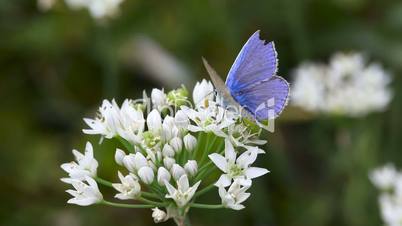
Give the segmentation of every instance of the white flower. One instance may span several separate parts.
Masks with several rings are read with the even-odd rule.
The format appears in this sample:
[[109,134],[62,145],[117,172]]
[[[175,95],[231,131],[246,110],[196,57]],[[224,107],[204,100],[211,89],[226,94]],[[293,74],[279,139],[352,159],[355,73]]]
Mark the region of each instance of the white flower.
[[166,198],[170,198],[174,200],[176,203],[178,207],[184,207],[192,198],[201,182],[202,181],[199,181],[191,187],[190,188],[188,178],[186,174],[183,174],[177,182],[177,189],[174,187],[168,182],[164,183],[167,189],[169,194],[166,195]]
[[155,223],[159,223],[167,220],[167,214],[163,211],[157,208],[157,207],[152,209],[153,213],[152,211],[152,216],[154,220]]
[[203,131],[207,133],[212,132],[216,135],[220,137],[224,137],[228,136],[221,130],[223,130],[236,122],[237,117],[240,117],[240,114],[234,114],[231,112],[227,111],[223,108],[211,103],[208,108],[202,108],[195,110],[189,108],[185,106],[182,107],[183,112],[187,114],[188,118],[195,123],[188,126],[188,130],[195,133]]
[[175,180],[179,180],[179,178],[182,178],[180,177],[186,174],[186,172],[183,167],[178,164],[173,164],[172,169],[171,167],[171,172],[173,177]]
[[133,174],[129,174],[125,176],[124,177],[120,171],[118,171],[118,176],[121,182],[122,183],[114,183],[112,184],[115,189],[121,193],[115,195],[115,197],[121,200],[135,199],[135,198],[139,196],[141,191],[141,187],[138,181],[138,178]]
[[142,153],[138,152],[134,154],[130,154],[123,156],[122,156],[124,153],[120,151],[116,151],[115,157],[116,161],[122,162],[122,165],[128,170],[133,173],[137,171],[141,168],[145,166],[148,166],[148,162],[146,158]]
[[190,151],[190,152],[194,150],[197,144],[197,140],[194,136],[189,133],[183,137],[183,142],[186,150]]
[[67,201],[67,203],[72,204],[74,204],[82,206],[86,206],[101,202],[103,199],[103,197],[99,190],[99,189],[95,180],[90,177],[86,176],[88,177],[85,177],[85,184],[83,181],[75,179],[67,178],[62,179],[63,182],[70,184],[76,189],[74,190],[67,190],[66,192],[73,196],[74,197]]
[[175,155],[175,150],[173,150],[173,149],[169,144],[165,144],[162,150],[162,153],[164,157],[174,157]]
[[188,160],[188,161],[184,166],[184,168],[187,174],[191,176],[193,176],[197,173],[198,169],[197,161],[193,160]]
[[153,182],[154,178],[154,172],[152,168],[148,166],[142,166],[138,171],[138,175],[145,184],[151,184]]
[[173,137],[175,138],[171,139],[169,143],[170,143],[170,145],[176,153],[180,153],[182,149],[182,140],[178,137]]
[[215,153],[209,155],[209,157],[212,161],[218,168],[224,172],[216,183],[217,186],[221,186],[228,187],[231,183],[232,179],[239,179],[243,185],[251,185],[251,179],[261,176],[269,172],[267,169],[256,167],[249,167],[256,159],[259,152],[258,149],[250,149],[246,151],[236,158],[236,153],[231,142],[227,139],[225,139],[225,156]]
[[119,121],[121,126],[117,127],[117,131],[118,135],[133,144],[137,144],[141,142],[141,136],[144,130],[145,124],[145,120],[142,111],[135,107],[134,101],[126,99],[123,103],[120,110],[120,114]]
[[312,112],[319,112],[333,114],[345,115],[354,117],[363,116],[371,112],[385,110],[392,98],[392,94],[388,84],[391,82],[390,75],[377,63],[372,63],[367,65],[366,58],[361,54],[355,53],[349,54],[337,53],[331,59],[329,65],[324,65],[309,63],[302,64],[295,72],[295,79],[292,88],[292,104]]
[[160,113],[155,109],[148,114],[147,121],[148,130],[155,134],[160,134],[162,129],[162,119]]
[[402,221],[402,203],[399,199],[398,201],[393,197],[387,194],[384,194],[380,196],[379,201],[380,206],[381,216],[386,225],[393,226],[400,226]]
[[122,150],[118,148],[116,148],[115,157],[115,161],[117,164],[122,165],[124,164],[124,159],[126,155],[126,153]]
[[205,102],[210,101],[212,101],[214,97],[214,88],[211,82],[204,79],[200,82],[197,82],[193,90],[193,101],[196,106],[197,107],[206,105],[205,104]]
[[163,160],[164,165],[167,169],[171,169],[172,167],[176,162],[174,158],[169,157],[165,157]]
[[377,187],[384,190],[390,189],[391,187],[395,185],[396,180],[398,176],[398,173],[395,167],[391,164],[388,164],[380,168],[378,168],[374,170],[370,173],[370,179],[373,184]]
[[246,208],[241,203],[248,199],[250,195],[250,193],[248,193],[244,192],[251,186],[242,186],[240,181],[239,180],[235,180],[226,192],[224,186],[219,186],[219,196],[221,197],[223,206],[236,210],[240,210],[244,208]]
[[163,167],[159,167],[157,174],[157,180],[159,184],[163,186],[165,183],[165,181],[170,181],[171,177],[171,175],[167,169]]
[[95,119],[84,118],[84,120],[91,129],[83,129],[84,134],[98,134],[104,136],[109,139],[117,135],[117,131],[119,126],[121,126],[119,122],[119,113],[120,109],[119,108],[113,99],[111,104],[108,100],[104,100],[99,110],[99,117]]
[[178,129],[186,131],[188,126],[190,123],[190,122],[187,116],[183,110],[178,110],[175,115],[174,122]]
[[76,150],[72,151],[74,155],[77,162],[66,163],[61,165],[61,168],[68,173],[70,177],[74,179],[83,180],[86,176],[95,177],[97,173],[98,162],[97,161],[94,157],[93,152],[93,148],[90,142],[86,143],[85,151],[84,155]]
[[89,11],[92,17],[96,19],[101,19],[115,16],[119,11],[119,6],[123,0],[65,0],[66,3],[70,8],[75,9],[87,8]]
[[151,98],[153,106],[160,111],[165,107],[168,105],[166,97],[166,95],[163,90],[155,89],[154,87],[151,92]]

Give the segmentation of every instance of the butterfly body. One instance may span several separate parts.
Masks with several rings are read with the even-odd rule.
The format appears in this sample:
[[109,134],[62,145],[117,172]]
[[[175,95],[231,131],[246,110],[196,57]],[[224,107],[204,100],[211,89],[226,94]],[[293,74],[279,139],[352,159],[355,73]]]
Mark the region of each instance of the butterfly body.
[[276,75],[278,62],[276,49],[273,42],[267,43],[259,38],[259,31],[256,31],[249,39],[243,47],[236,59],[229,72],[225,84],[215,70],[204,60],[204,64],[218,93],[222,96],[225,102],[234,106],[239,106],[247,110],[248,115],[257,120],[263,120],[275,118],[282,112],[287,103],[289,94],[289,85],[285,79]]

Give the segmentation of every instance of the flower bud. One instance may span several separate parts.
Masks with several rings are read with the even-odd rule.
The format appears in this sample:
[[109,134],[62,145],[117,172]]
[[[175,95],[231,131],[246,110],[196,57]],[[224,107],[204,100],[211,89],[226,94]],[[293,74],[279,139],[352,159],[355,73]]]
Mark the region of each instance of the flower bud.
[[153,182],[154,178],[154,173],[151,167],[147,166],[143,166],[145,167],[141,167],[138,171],[138,175],[145,184],[151,184]]
[[165,157],[163,161],[164,165],[167,169],[171,169],[172,167],[176,162],[174,158],[169,157]]
[[183,141],[184,145],[186,149],[187,150],[191,152],[193,151],[197,144],[197,140],[193,135],[189,134],[188,134],[184,136]]
[[147,121],[148,130],[152,132],[153,133],[159,134],[161,129],[162,129],[162,119],[159,112],[155,109],[148,114]]
[[138,152],[135,155],[134,162],[135,160],[135,169],[139,170],[141,168],[145,166],[147,166],[147,162],[148,162],[147,160],[142,153]]
[[169,115],[167,115],[163,120],[163,125],[168,126],[166,127],[173,128],[171,127],[175,126],[175,122],[174,118]]
[[172,127],[171,127],[167,125],[163,124],[162,127],[162,132],[161,137],[164,142],[166,142],[173,138],[172,130]]
[[123,161],[126,155],[126,153],[122,150],[118,148],[117,147],[115,154],[115,160],[118,165],[123,165]]
[[178,110],[176,113],[175,118],[175,122],[176,126],[180,129],[186,129],[189,124],[190,123],[188,118],[186,114],[185,114],[183,110]]
[[163,211],[157,208],[157,207],[152,209],[153,213],[152,211],[152,216],[154,220],[155,223],[159,223],[164,221],[168,219],[166,219],[167,214]]
[[165,105],[166,105],[166,96],[163,90],[156,89],[152,89],[151,94],[152,104],[158,109],[159,109]]
[[184,168],[177,164],[173,164],[172,169],[171,167],[171,172],[174,179],[177,181],[179,180],[181,176],[186,174],[186,170],[185,172]]
[[175,152],[172,147],[168,144],[165,144],[163,148],[162,153],[164,157],[173,157],[175,156]]
[[176,153],[180,153],[182,149],[182,140],[178,137],[173,137],[175,138],[171,139],[169,143],[170,143],[170,145]]
[[207,100],[212,100],[214,95],[213,92],[214,92],[214,88],[211,82],[204,79],[203,79],[201,83],[199,82],[197,82],[193,90],[193,101],[196,106],[196,107],[203,106],[205,102],[209,101]]
[[169,172],[166,168],[162,167],[159,167],[157,174],[157,180],[159,184],[163,186],[165,185],[165,181],[170,181],[171,177],[170,173]]
[[184,168],[187,174],[191,175],[189,176],[193,176],[197,173],[198,169],[198,166],[196,161],[194,160],[189,160],[184,166]]
[[124,157],[122,161],[123,161],[123,164],[126,169],[127,167],[127,170],[131,172],[136,172],[134,171],[138,168],[136,168],[135,159],[135,155],[133,154],[129,154]]

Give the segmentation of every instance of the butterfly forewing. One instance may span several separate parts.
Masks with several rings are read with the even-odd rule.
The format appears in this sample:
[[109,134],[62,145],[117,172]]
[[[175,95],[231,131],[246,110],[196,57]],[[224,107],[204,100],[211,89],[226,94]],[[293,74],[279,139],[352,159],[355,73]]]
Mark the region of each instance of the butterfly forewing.
[[259,30],[251,36],[241,50],[236,59],[229,72],[227,77],[226,84],[229,90],[232,95],[236,92],[238,92],[250,86],[253,86],[263,81],[267,80],[276,74],[277,70],[278,62],[277,57],[277,53],[273,42],[266,43],[265,41],[260,39]]

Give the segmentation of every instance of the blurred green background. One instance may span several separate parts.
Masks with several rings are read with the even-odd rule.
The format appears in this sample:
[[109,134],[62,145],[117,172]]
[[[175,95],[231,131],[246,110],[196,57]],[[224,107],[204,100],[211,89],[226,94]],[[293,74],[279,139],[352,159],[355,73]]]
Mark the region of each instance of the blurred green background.
[[[246,203],[247,208],[240,212],[228,210],[192,210],[190,214],[194,225],[316,226],[333,225],[373,226],[382,225],[377,205],[377,193],[366,177],[369,170],[387,161],[402,164],[400,149],[402,126],[402,80],[400,76],[402,69],[402,2],[398,0],[273,0],[267,1],[192,0],[182,1],[126,0],[122,5],[120,15],[101,24],[92,19],[86,10],[72,11],[60,0],[49,12],[40,12],[34,0],[2,0],[0,4],[0,173],[0,225],[9,226],[41,225],[46,226],[131,226],[153,225],[151,211],[119,209],[102,206],[81,207],[65,204],[69,196],[64,191],[67,187],[58,180],[65,175],[58,165],[73,159],[71,148],[83,150],[86,139],[95,143],[96,158],[102,163],[98,173],[112,179],[116,177],[113,164],[103,161],[113,157],[112,141],[106,141],[102,148],[97,145],[98,138],[83,135],[80,130],[85,127],[82,117],[92,117],[103,98],[115,98],[120,104],[123,99],[141,97],[143,89],[150,91],[152,87],[174,88],[185,82],[191,88],[195,81],[207,76],[201,64],[201,56],[205,56],[222,76],[226,73],[244,42],[255,31],[260,29],[264,39],[275,40],[280,60],[279,74],[291,81],[291,70],[304,60],[326,61],[335,51],[361,51],[368,54],[373,60],[381,62],[393,75],[394,98],[388,110],[359,119],[311,117],[289,108],[279,120],[275,134],[267,134],[268,144],[265,148],[269,153],[258,163],[272,170],[269,175],[257,180],[251,190],[252,196]],[[206,199],[217,200],[217,195],[212,192]],[[174,225],[170,221],[159,225]],[[106,196],[113,192],[105,189]]]

